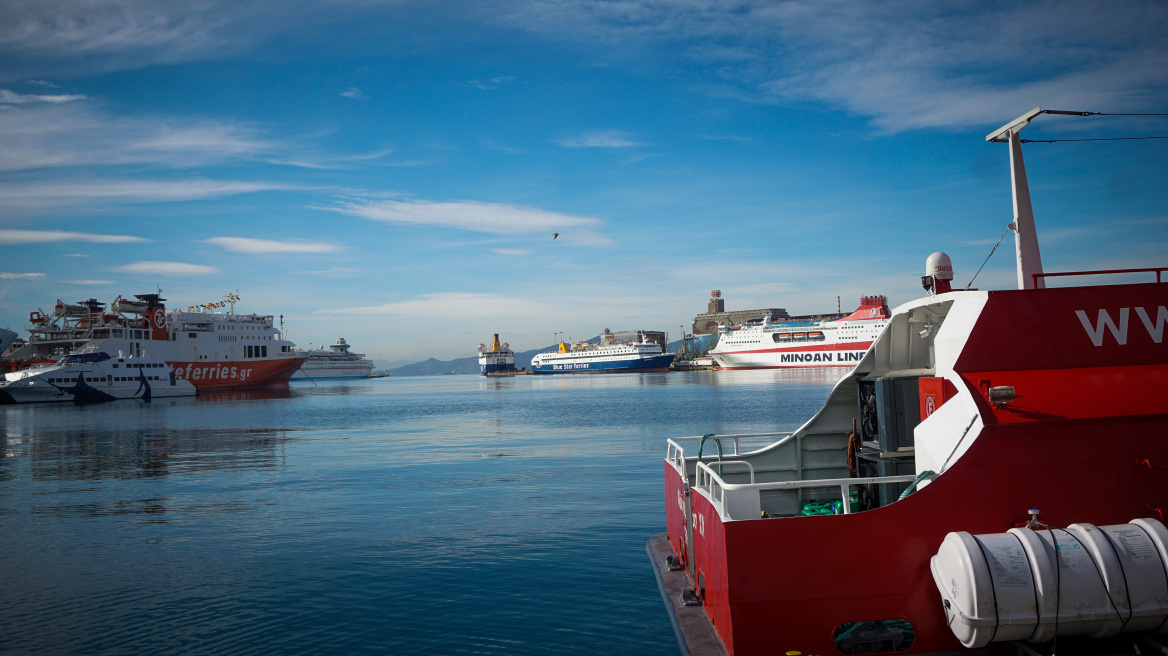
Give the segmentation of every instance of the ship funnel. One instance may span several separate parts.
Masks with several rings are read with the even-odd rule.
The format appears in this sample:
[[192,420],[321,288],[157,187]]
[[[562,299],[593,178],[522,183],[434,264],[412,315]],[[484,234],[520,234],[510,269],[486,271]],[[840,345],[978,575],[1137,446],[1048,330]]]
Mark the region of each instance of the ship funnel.
[[500,342],[499,340],[499,336],[496,332],[493,336],[492,346],[491,350],[496,352],[501,350]]
[[951,280],[954,278],[950,256],[942,252],[935,252],[926,259],[925,274],[922,278],[922,286],[932,295],[944,293],[951,291]]

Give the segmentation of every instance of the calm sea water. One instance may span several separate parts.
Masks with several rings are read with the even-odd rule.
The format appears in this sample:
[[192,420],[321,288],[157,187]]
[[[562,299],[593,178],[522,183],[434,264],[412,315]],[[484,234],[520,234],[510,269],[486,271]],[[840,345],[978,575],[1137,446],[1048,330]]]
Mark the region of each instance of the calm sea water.
[[794,429],[818,409],[839,373],[807,370],[491,378],[452,376],[296,383],[284,392],[211,394],[189,399],[121,402],[92,406],[0,406],[0,653],[59,654],[387,654],[677,654],[677,647],[643,547],[650,536],[665,530],[662,461],[667,436]]

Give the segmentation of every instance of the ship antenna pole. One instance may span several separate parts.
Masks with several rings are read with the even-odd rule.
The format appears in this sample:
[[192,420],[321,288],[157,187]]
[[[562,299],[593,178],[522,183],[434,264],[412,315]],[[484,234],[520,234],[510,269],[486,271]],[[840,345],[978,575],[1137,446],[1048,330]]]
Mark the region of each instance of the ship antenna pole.
[[1041,259],[1031,201],[1022,152],[1019,132],[1040,114],[1048,114],[1078,116],[1090,116],[1090,112],[1058,110],[1044,110],[1039,105],[986,137],[987,142],[1009,142],[1014,213],[1014,220],[1010,226],[1015,232],[1019,289],[1045,288]]
[[1015,231],[1018,283],[1018,289],[1045,288],[1045,281],[1037,276],[1043,273],[1041,259],[1019,133],[1034,117],[1047,112],[1040,107],[1036,107],[993,133],[987,135],[986,140],[993,142],[1008,142],[1010,147],[1010,156],[1014,219],[1010,227]]

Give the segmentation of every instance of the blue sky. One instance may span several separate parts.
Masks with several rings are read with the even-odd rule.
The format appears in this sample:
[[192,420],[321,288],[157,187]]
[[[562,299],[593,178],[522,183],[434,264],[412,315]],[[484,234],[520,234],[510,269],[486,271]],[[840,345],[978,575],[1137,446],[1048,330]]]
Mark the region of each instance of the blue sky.
[[[940,249],[952,255],[958,285],[967,284],[1011,219],[1007,150],[984,135],[1034,107],[1125,113],[1168,112],[1168,6],[1161,2],[700,2],[687,0],[434,2],[343,0],[326,3],[12,0],[0,8],[0,325],[24,330],[29,311],[92,297],[104,301],[160,288],[172,307],[219,300],[227,289],[241,295],[237,309],[284,316],[290,338],[305,347],[347,338],[355,349],[385,362],[468,356],[495,331],[519,350],[549,345],[557,332],[581,340],[608,328],[678,331],[705,308],[710,289],[721,289],[729,308],[783,307],[796,314],[853,308],[862,294],[886,293],[893,305],[916,298],[925,257]],[[1025,153],[1046,270],[1168,266],[1168,140],[1028,144]],[[1168,136],[1168,117],[1045,117],[1025,129],[1026,139]],[[1016,286],[1011,235],[973,285],[982,289]]]

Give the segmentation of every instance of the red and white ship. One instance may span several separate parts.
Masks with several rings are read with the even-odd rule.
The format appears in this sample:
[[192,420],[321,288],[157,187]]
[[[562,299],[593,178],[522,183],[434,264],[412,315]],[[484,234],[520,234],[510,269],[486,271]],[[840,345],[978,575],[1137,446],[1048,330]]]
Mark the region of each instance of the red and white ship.
[[[647,544],[684,653],[744,656],[764,654],[1013,653],[1168,653],[1168,394],[1168,281],[1161,280],[1168,267],[1114,271],[1043,273],[1018,132],[1045,111],[1037,108],[986,138],[1010,143],[1019,289],[1000,291],[950,290],[951,270],[939,253],[931,257],[925,280],[929,296],[897,307],[883,332],[856,367],[836,384],[822,409],[792,434],[676,438],[668,441],[664,469],[667,531]],[[1103,285],[1046,287],[1070,276],[1119,274]]]
[[808,321],[790,320],[773,323],[769,317],[760,322],[752,322],[736,326],[720,326],[717,344],[709,353],[716,365],[724,369],[744,369],[796,367],[853,366],[860,360],[888,322],[890,315],[886,296],[863,296],[856,311],[845,317],[828,321]]
[[[136,295],[134,300],[118,298],[108,306],[93,299],[71,305],[58,301],[51,312],[36,311],[30,314],[30,337],[24,346],[8,355],[3,363],[10,368],[55,361],[65,355],[89,351],[106,353],[114,357],[151,357],[165,361],[180,379],[189,380],[197,389],[240,388],[286,383],[305,360],[275,326],[271,315],[236,314],[233,308],[238,296],[229,293],[225,300],[180,310],[167,310],[159,294]],[[215,310],[226,307],[226,312]]]

